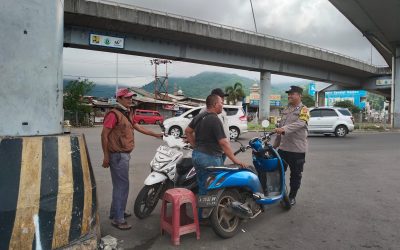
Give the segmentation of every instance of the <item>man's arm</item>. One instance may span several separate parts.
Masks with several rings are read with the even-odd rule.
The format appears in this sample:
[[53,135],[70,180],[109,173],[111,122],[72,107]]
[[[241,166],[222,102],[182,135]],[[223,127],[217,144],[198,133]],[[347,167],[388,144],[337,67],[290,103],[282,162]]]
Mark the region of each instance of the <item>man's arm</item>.
[[143,127],[136,123],[133,125],[134,129],[135,129],[141,133],[152,136],[157,138],[161,138],[163,137],[163,133],[157,133],[147,129]]
[[218,142],[221,147],[228,158],[234,163],[239,165],[243,167],[247,167],[245,166],[249,165],[242,162],[237,158],[235,157],[229,142],[227,138],[223,138],[219,140],[218,141]]
[[275,129],[275,132],[279,135],[285,134],[289,134],[294,132],[298,130],[308,126],[308,123],[310,116],[309,112],[307,107],[304,106],[301,110],[298,118],[295,122],[285,125],[279,128]]
[[104,168],[108,168],[109,166],[109,159],[108,142],[108,137],[112,129],[105,127],[104,126],[101,135],[101,141],[103,153],[103,161],[102,165]]
[[279,147],[280,145],[281,139],[281,135],[277,135],[274,141],[273,146],[275,149]]
[[[290,124],[284,126],[280,129],[283,129],[284,133],[285,134],[289,134],[294,132],[307,126],[307,122],[306,122],[302,120],[298,120]],[[281,134],[283,134],[282,132]]]
[[187,141],[188,141],[193,148],[195,145],[194,129],[188,126],[185,130],[185,133]]

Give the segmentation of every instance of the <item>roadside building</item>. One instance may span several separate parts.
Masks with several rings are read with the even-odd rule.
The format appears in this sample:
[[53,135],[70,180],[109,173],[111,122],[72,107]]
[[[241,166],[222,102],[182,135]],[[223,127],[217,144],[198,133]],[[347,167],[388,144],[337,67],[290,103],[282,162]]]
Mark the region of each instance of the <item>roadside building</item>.
[[[246,97],[245,102],[245,107],[247,115],[249,121],[251,121],[256,118],[258,119],[257,115],[259,114],[260,90],[260,86],[256,83],[250,87],[250,92],[249,96]],[[270,100],[270,116],[274,117],[278,117],[282,108],[281,101],[281,95],[271,95],[269,96]]]

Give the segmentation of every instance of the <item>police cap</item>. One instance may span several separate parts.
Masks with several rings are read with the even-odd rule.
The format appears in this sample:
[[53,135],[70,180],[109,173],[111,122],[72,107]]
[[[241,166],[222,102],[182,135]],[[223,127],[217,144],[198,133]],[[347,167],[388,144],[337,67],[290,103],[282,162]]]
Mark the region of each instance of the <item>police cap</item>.
[[293,93],[295,92],[301,94],[303,93],[303,89],[301,87],[295,86],[290,86],[290,89],[284,92],[289,93]]

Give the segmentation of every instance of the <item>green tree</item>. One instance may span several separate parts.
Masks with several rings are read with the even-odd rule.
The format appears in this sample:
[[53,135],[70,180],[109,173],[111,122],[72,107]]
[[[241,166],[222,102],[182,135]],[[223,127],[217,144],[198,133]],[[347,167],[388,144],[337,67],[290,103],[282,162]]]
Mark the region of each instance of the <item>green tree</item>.
[[237,82],[233,85],[235,86],[227,86],[225,89],[225,91],[228,95],[226,99],[228,104],[233,103],[231,104],[235,104],[239,101],[243,101],[242,100],[245,96],[244,90],[243,89],[243,85],[239,82]]
[[82,80],[78,80],[70,81],[67,85],[64,90],[64,109],[75,115],[75,125],[79,125],[79,121],[83,120],[84,116],[92,111],[92,108],[83,102],[83,96],[92,90],[95,84],[87,79]]
[[384,105],[385,99],[384,97],[373,93],[368,92],[367,96],[367,100],[369,103],[372,109],[379,111],[383,109]]
[[302,95],[302,103],[308,107],[313,107],[315,106],[315,102],[314,98],[310,95],[306,93],[307,94]]
[[361,109],[354,105],[352,101],[348,100],[343,100],[345,101],[338,101],[334,103],[334,106],[337,107],[348,108],[354,115],[354,113],[358,113],[362,110]]

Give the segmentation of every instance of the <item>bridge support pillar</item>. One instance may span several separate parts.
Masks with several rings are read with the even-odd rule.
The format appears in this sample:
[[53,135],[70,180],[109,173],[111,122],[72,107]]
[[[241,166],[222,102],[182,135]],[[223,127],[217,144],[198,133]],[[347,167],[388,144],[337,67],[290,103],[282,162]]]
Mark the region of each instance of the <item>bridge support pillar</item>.
[[100,227],[97,206],[96,185],[85,141],[83,135],[63,135],[63,106],[62,65],[64,13],[64,0],[18,0],[2,0],[0,10],[0,32],[1,36],[0,43],[0,249],[57,249],[61,248],[76,249],[96,249],[100,233]]
[[395,56],[393,58],[392,67],[392,84],[393,82],[392,91],[392,103],[391,107],[392,119],[392,127],[397,129],[400,128],[400,47],[396,48]]
[[271,93],[271,72],[266,71],[262,71],[260,74],[260,93],[261,91],[259,106],[259,121],[261,121],[269,118],[270,110],[270,101],[269,96]]
[[3,37],[0,41],[0,116],[2,121],[0,125],[0,136],[26,136],[59,134],[63,132],[63,109],[62,64],[64,11],[63,6],[63,1],[45,0],[39,1],[23,0],[19,1],[5,0],[0,9],[0,14],[2,22],[0,26],[0,33]]
[[314,106],[319,107],[325,106],[325,91],[318,91],[316,95],[317,95],[316,101],[316,105]]

